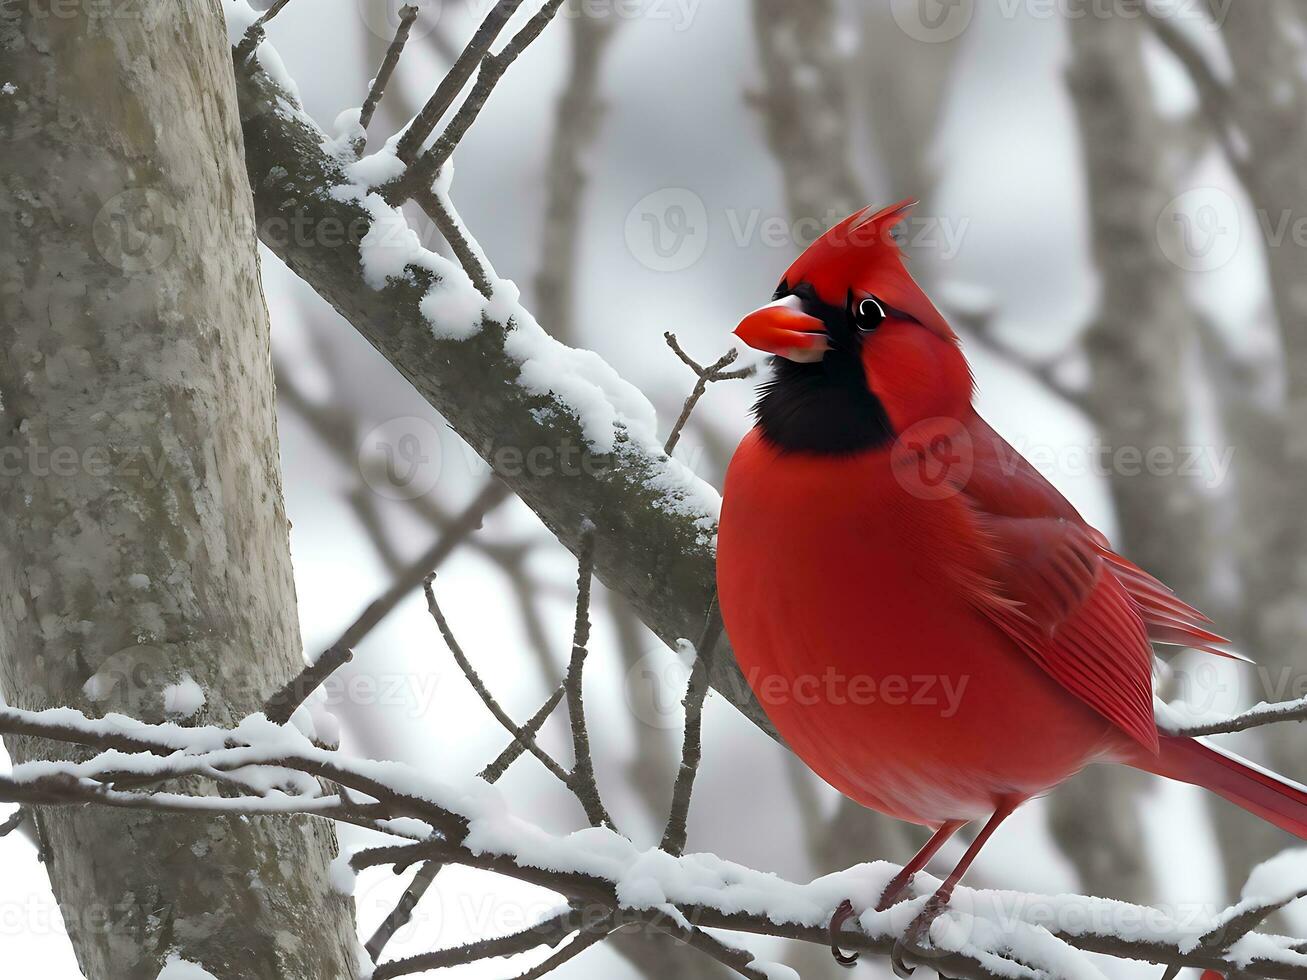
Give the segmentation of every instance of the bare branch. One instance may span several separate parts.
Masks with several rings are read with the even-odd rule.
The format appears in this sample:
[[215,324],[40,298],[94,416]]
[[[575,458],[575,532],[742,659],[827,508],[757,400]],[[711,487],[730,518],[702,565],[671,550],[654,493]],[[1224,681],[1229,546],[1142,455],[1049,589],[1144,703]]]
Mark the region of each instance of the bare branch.
[[448,243],[455,257],[477,290],[488,299],[492,292],[487,271],[463,232],[460,222],[449,201],[428,186],[420,186],[414,189],[413,199],[433,223]]
[[771,974],[755,965],[755,957],[751,952],[731,946],[725,943],[694,925],[686,927],[671,923],[662,923],[660,928],[680,941],[702,952],[750,980],[769,980]]
[[664,450],[668,455],[672,453],[688,420],[711,382],[748,378],[754,374],[754,368],[750,367],[731,371],[723,370],[737,359],[738,352],[732,349],[712,364],[706,367],[693,360],[683,349],[674,334],[669,331],[664,333],[665,340],[678,358],[695,372],[697,380],[680,413],[664,445]]
[[613,932],[610,924],[612,916],[608,916],[583,929],[571,942],[556,951],[540,963],[517,976],[514,980],[538,980],[603,940]]
[[414,5],[410,4],[399,8],[399,20],[394,37],[386,52],[381,65],[360,111],[359,124],[364,133],[355,143],[353,149],[356,156],[362,156],[366,146],[366,132],[376,108],[399,61],[418,13],[418,8]]
[[686,845],[688,816],[695,778],[701,761],[702,751],[701,731],[703,706],[709,689],[710,664],[714,649],[724,629],[717,600],[715,595],[709,609],[707,621],[696,652],[696,657],[684,697],[685,715],[682,757],[675,784],[669,815],[661,845],[662,849],[679,857]]
[[523,0],[498,0],[476,31],[420,112],[415,117],[397,146],[398,156],[407,162],[416,156],[425,142],[486,55],[497,36],[520,5]]
[[419,867],[413,878],[409,883],[395,907],[376,929],[364,947],[375,964],[378,961],[385,947],[397,932],[407,925],[422,898],[443,867],[439,861],[425,861]]
[[1235,141],[1232,132],[1235,125],[1235,117],[1229,91],[1216,75],[1204,54],[1167,17],[1159,15],[1145,3],[1140,5],[1147,23],[1158,40],[1178,61],[1193,83],[1202,112],[1230,164],[1245,183],[1250,175],[1246,154]]
[[8,818],[0,826],[0,837],[7,836],[21,825],[27,818],[27,811],[21,807]]
[[366,607],[358,617],[317,660],[270,698],[265,707],[266,717],[278,724],[285,724],[304,701],[332,672],[352,658],[352,650],[415,588],[456,549],[463,539],[479,528],[486,514],[510,494],[499,481],[491,480],[452,523],[446,533],[421,556],[383,593]]
[[[511,765],[526,749],[515,733],[514,741],[480,772],[480,776],[488,782],[495,783]],[[522,735],[533,738],[553,711],[562,700],[566,691],[566,685],[561,683],[521,730]]]
[[430,576],[423,582],[429,611],[454,659],[475,692],[492,715],[520,746],[531,753],[554,775],[565,785],[572,786],[570,774],[540,746],[535,738],[515,723],[494,697],[484,683],[459,644],[435,597],[433,584],[434,576]]
[[463,965],[490,958],[509,956],[527,952],[541,945],[556,946],[582,925],[582,914],[570,910],[554,915],[527,929],[505,936],[477,941],[461,946],[401,958],[379,965],[373,973],[373,980],[382,980],[437,969]]
[[[430,149],[426,150],[411,163],[404,175],[380,191],[387,201],[394,204],[412,197],[416,188],[429,187],[440,169],[476,118],[502,75],[513,62],[540,34],[561,6],[562,0],[548,0],[540,10],[528,20],[499,53],[485,56],[481,63],[472,89],[448,125]],[[401,158],[416,148],[417,144],[399,148]]]
[[294,713],[321,684],[339,668],[353,659],[353,651],[346,647],[332,646],[325,651],[311,664],[271,696],[264,705],[264,714],[276,724],[286,724]]
[[1302,722],[1307,719],[1307,698],[1289,701],[1260,704],[1228,718],[1165,729],[1168,734],[1183,736],[1200,736],[1235,733],[1284,721]]
[[594,564],[594,526],[588,523],[583,529],[578,551],[578,581],[574,633],[568,673],[564,684],[572,733],[575,759],[569,784],[575,792],[592,824],[615,827],[602,802],[595,775],[585,715],[583,696],[583,676],[590,630],[589,610]]
[[1029,353],[1003,339],[997,332],[992,311],[970,312],[951,309],[950,313],[955,322],[966,331],[972,340],[1002,360],[1015,366],[1045,387],[1052,395],[1074,406],[1087,414],[1092,414],[1089,400],[1083,392],[1069,386],[1058,377],[1057,370],[1061,357],[1043,360],[1032,357]]

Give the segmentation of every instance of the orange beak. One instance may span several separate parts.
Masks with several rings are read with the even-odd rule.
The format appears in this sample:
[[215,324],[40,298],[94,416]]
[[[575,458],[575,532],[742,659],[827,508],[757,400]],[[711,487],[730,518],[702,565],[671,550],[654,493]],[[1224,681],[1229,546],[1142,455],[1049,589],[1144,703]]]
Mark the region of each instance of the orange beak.
[[808,363],[820,361],[829,347],[824,325],[821,320],[802,312],[800,297],[788,296],[771,303],[747,315],[733,331],[740,339],[751,347],[795,361]]

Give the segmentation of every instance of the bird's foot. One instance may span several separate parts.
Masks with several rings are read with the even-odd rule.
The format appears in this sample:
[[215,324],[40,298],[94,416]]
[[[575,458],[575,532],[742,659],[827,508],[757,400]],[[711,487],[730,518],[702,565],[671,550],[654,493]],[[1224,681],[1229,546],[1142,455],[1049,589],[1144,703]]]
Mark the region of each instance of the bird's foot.
[[951,896],[941,889],[930,897],[923,909],[912,921],[902,935],[895,943],[891,952],[891,964],[896,975],[901,978],[911,977],[915,968],[906,963],[905,954],[913,954],[918,958],[929,955],[929,949],[926,944],[932,924],[946,909]]
[[846,921],[855,915],[851,900],[846,899],[841,902],[832,915],[829,927],[830,946],[833,957],[839,965],[850,968],[858,962],[860,956],[856,953],[845,953],[838,944],[838,934]]
[[910,886],[916,876],[901,870],[887,885],[875,907],[876,911],[881,912],[886,911],[905,897]]

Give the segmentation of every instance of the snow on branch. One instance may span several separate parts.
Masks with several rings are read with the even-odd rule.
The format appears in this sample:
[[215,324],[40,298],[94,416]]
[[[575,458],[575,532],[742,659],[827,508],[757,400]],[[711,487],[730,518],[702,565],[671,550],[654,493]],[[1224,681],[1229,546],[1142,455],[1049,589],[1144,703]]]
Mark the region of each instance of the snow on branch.
[[[874,911],[877,898],[898,868],[882,861],[860,866],[802,885],[706,854],[683,854],[683,830],[673,835],[671,824],[685,818],[676,802],[665,846],[646,850],[602,823],[567,835],[554,835],[513,814],[509,803],[481,778],[432,777],[403,764],[359,759],[316,746],[297,730],[254,715],[232,729],[145,723],[116,714],[93,720],[70,708],[33,712],[0,707],[0,733],[29,735],[99,751],[87,761],[25,763],[0,783],[0,799],[28,805],[97,805],[183,812],[301,815],[345,821],[408,840],[404,843],[370,848],[353,855],[352,867],[458,864],[508,876],[564,896],[567,910],[522,933],[380,964],[375,977],[390,977],[548,946],[557,950],[540,964],[548,969],[596,944],[618,928],[641,927],[668,933],[750,978],[788,975],[703,930],[718,929],[825,944],[830,915],[843,898],[852,895],[857,915],[839,938],[845,948],[887,955],[937,883],[921,874],[910,899],[885,912]],[[1259,977],[1307,978],[1307,958],[1298,940],[1255,931],[1269,914],[1303,895],[1303,890],[1283,884],[1307,878],[1307,852],[1290,852],[1254,871],[1240,903],[1227,909],[1198,906],[1151,908],[1073,895],[1052,896],[960,889],[946,915],[932,927],[929,945],[912,960],[955,977],[1099,976],[1087,953]],[[220,796],[118,789],[120,783],[223,773],[239,794]],[[714,615],[708,622],[699,650],[710,651],[720,624]],[[689,730],[682,774],[698,768]],[[350,790],[350,795],[322,793],[320,779]]]

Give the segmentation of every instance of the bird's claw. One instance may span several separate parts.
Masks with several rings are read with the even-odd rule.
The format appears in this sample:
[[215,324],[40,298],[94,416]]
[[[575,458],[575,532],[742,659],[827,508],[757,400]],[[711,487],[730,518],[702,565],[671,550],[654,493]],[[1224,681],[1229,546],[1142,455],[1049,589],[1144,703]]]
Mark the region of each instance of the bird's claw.
[[879,912],[886,911],[906,897],[915,875],[905,875],[900,872],[887,885],[874,909]]
[[846,899],[841,902],[832,915],[829,926],[830,946],[833,957],[839,965],[850,968],[858,962],[860,956],[856,953],[845,953],[838,944],[838,934],[844,923],[855,914],[850,900]]
[[914,974],[916,968],[907,965],[903,957],[906,946],[905,939],[901,938],[895,941],[890,954],[890,961],[894,974],[902,980],[906,980]]
[[891,964],[897,977],[906,978],[912,975],[915,968],[906,964],[904,953],[911,953],[920,956],[930,955],[925,943],[932,924],[947,907],[949,896],[936,892],[909,925],[900,938],[896,940],[890,955]]

